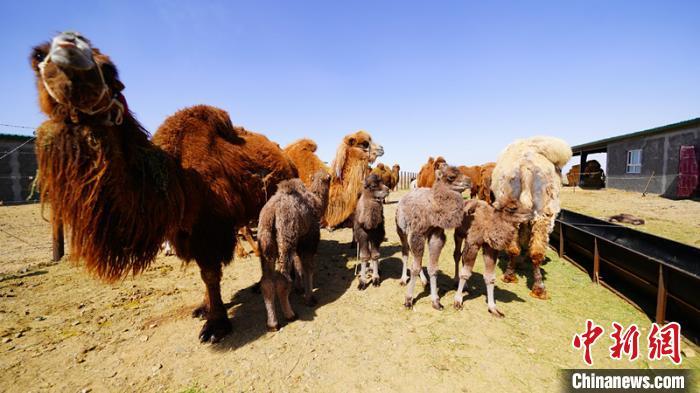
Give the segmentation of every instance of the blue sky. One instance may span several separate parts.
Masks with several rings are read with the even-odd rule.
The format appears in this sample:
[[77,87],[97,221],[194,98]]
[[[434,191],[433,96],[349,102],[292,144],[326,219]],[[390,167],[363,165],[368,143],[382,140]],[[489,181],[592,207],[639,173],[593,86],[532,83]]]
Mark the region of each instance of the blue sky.
[[[514,138],[540,134],[555,135],[575,144],[684,120],[700,116],[700,1],[491,1],[487,2],[445,1],[354,1],[350,2],[308,1],[80,1],[3,1],[0,40],[3,47],[0,77],[0,123],[37,126],[44,118],[38,110],[32,73],[27,60],[32,46],[63,30],[78,30],[111,57],[119,69],[130,108],[152,134],[166,117],[182,107],[203,103],[227,109],[234,123],[264,134],[283,145],[303,136],[317,141],[321,158],[329,162],[342,136],[363,128],[385,147],[384,163],[399,162],[405,170],[415,170],[431,155],[443,155],[453,164],[475,164],[492,160]],[[20,133],[24,131],[0,126],[0,133]]]

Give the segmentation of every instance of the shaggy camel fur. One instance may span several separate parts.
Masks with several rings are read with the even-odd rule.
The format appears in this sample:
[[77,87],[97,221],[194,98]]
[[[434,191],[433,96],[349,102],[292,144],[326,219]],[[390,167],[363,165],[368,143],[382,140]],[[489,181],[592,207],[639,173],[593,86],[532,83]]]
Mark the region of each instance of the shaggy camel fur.
[[490,162],[485,164],[481,165],[479,180],[479,183],[477,187],[477,198],[485,201],[488,203],[493,203],[493,194],[491,189],[492,179],[492,173],[497,163]]
[[370,173],[369,164],[374,162],[378,156],[382,156],[384,152],[382,146],[374,143],[371,136],[366,131],[360,131],[345,136],[337,151],[335,158],[331,166],[331,181],[328,206],[325,212],[323,221],[326,226],[332,229],[343,226],[353,213],[363,187],[363,180]]
[[367,262],[371,262],[372,276],[371,282],[375,286],[380,286],[379,266],[380,246],[385,236],[383,209],[382,205],[384,200],[389,193],[389,188],[384,184],[380,177],[375,174],[370,174],[364,181],[363,190],[357,204],[356,210],[353,216],[353,237],[358,243],[361,266],[358,289],[363,290],[367,288],[369,284],[366,275]]
[[322,170],[313,175],[311,188],[307,189],[300,179],[291,179],[279,183],[277,192],[263,207],[260,214],[258,229],[259,247],[261,251],[260,259],[262,270],[261,288],[267,312],[267,329],[273,331],[279,328],[275,311],[275,292],[279,300],[286,319],[290,321],[297,318],[289,302],[289,296],[292,286],[291,272],[295,271],[303,284],[305,304],[312,306],[317,303],[313,295],[313,283],[314,259],[320,239],[320,217],[326,206],[331,175]]
[[222,265],[229,263],[233,255],[236,229],[256,218],[268,195],[273,195],[279,181],[296,176],[296,171],[279,147],[265,137],[233,126],[226,111],[208,106],[197,106],[181,110],[166,120],[150,142],[147,133],[129,111],[121,92],[124,88],[113,63],[85,38],[76,33],[61,33],[50,42],[35,47],[30,61],[36,74],[40,108],[50,118],[38,128],[36,148],[42,204],[51,203],[53,225],[62,220],[71,228],[71,258],[84,261],[88,270],[101,278],[110,281],[141,272],[153,262],[164,240],[170,240],[181,260],[196,260],[206,287],[204,303],[192,314],[207,317],[199,336],[202,342],[216,342],[232,330],[220,292]]
[[[441,165],[439,169],[435,171],[436,180],[431,188],[418,188],[405,195],[399,202],[396,214],[396,228],[402,244],[402,255],[403,265],[401,281],[402,285],[408,283],[404,306],[410,309],[413,305],[415,284],[419,276],[425,285],[427,281],[422,274],[422,260],[426,239],[429,246],[429,259],[428,272],[430,279],[430,286],[432,306],[439,310],[443,308],[439,301],[437,290],[437,281],[438,259],[445,242],[444,230],[457,227],[462,223],[464,201],[460,193],[470,186],[469,179],[462,174],[455,166]],[[409,250],[413,255],[413,263],[411,269],[411,277],[409,281],[406,272]]]
[[320,159],[315,153],[317,149],[317,145],[312,139],[300,139],[284,147],[284,152],[294,164],[298,170],[299,176],[305,186],[310,187],[312,183],[313,176],[319,171],[324,171],[330,174],[330,168],[326,165]]
[[[482,249],[482,257],[484,261],[484,280],[486,285],[488,310],[494,316],[503,317],[502,313],[497,309],[494,296],[495,280],[495,270],[498,252],[507,249],[517,237],[519,224],[530,219],[529,215],[517,211],[517,203],[513,202],[508,208],[497,210],[483,200],[473,199],[465,202],[463,221],[454,231],[455,250],[453,255],[455,263],[455,280],[458,284],[454,300],[454,306],[457,310],[462,308],[464,287],[467,281],[471,277],[474,264],[479,250]],[[462,243],[466,238],[464,249],[460,252]],[[459,270],[460,256],[462,261],[462,266]]]
[[445,164],[447,162],[443,157],[439,156],[437,158],[429,157],[428,162],[422,166],[418,174],[417,181],[417,187],[424,187],[431,188],[435,180],[435,172],[440,166]]
[[498,209],[503,208],[512,200],[517,200],[522,210],[533,212],[533,218],[520,226],[519,237],[509,248],[510,260],[508,267],[502,279],[505,283],[518,281],[515,275],[516,259],[522,247],[527,247],[529,256],[533,263],[534,281],[531,296],[545,300],[547,296],[539,265],[544,261],[549,235],[553,229],[556,216],[560,210],[559,196],[562,183],[561,168],[571,159],[572,151],[568,144],[561,139],[550,137],[533,137],[512,142],[500,156],[492,174],[492,190],[495,196],[494,207]]
[[478,193],[478,188],[480,181],[481,172],[481,168],[479,165],[473,166],[462,166],[464,165],[458,167],[461,173],[470,179],[471,183],[470,192],[470,198],[475,199]]

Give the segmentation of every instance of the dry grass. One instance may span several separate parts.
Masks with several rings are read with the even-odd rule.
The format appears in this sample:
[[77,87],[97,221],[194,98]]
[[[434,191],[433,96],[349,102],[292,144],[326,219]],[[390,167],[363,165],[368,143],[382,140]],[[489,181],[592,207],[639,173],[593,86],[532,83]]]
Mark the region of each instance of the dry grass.
[[632,228],[698,247],[700,247],[700,202],[692,200],[672,200],[652,194],[648,194],[643,198],[640,193],[613,189],[591,190],[586,190],[578,188],[565,187],[560,195],[563,208],[604,219],[608,217],[622,213],[628,213],[645,219],[645,224],[639,226],[627,225]]
[[[521,268],[518,284],[497,283],[496,299],[506,318],[499,321],[486,312],[481,258],[469,285],[470,293],[461,312],[448,307],[442,312],[433,310],[424,292],[412,312],[403,309],[404,288],[399,286],[400,264],[399,245],[393,222],[396,203],[385,206],[388,240],[382,247],[382,286],[358,292],[354,271],[354,249],[349,249],[350,231],[322,232],[316,295],[320,303],[315,309],[304,307],[295,295],[292,302],[301,319],[285,326],[280,332],[266,333],[263,300],[249,289],[260,276],[256,258],[234,261],[225,271],[222,287],[235,331],[219,345],[200,345],[195,337],[203,322],[189,318],[189,312],[201,299],[203,287],[195,266],[185,267],[174,257],[161,257],[142,275],[110,286],[89,278],[83,270],[69,263],[50,264],[48,224],[39,219],[37,205],[0,208],[0,229],[20,224],[29,226],[18,234],[26,241],[47,249],[33,249],[2,237],[3,255],[0,264],[0,334],[6,342],[0,343],[0,391],[77,391],[88,386],[95,391],[231,391],[250,390],[275,391],[424,391],[433,390],[530,392],[557,390],[559,369],[583,367],[582,354],[571,347],[572,335],[582,330],[587,317],[609,329],[612,321],[638,324],[647,333],[650,322],[647,317],[606,289],[591,284],[588,276],[550,252],[544,269],[551,300],[541,301],[529,297],[530,268]],[[611,361],[607,355],[608,339],[603,339],[593,349],[596,368],[674,368],[668,361]],[[453,295],[452,234],[439,261],[443,272],[438,279],[443,303],[449,307]],[[683,357],[683,368],[700,368],[698,357]],[[686,353],[699,348],[683,341]]]

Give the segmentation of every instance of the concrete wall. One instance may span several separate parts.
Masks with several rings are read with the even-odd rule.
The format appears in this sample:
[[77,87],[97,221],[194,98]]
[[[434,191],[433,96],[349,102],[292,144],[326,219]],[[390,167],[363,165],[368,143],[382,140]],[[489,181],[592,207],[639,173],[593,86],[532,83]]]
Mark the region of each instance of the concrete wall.
[[[4,204],[26,202],[30,191],[33,180],[36,175],[37,165],[34,150],[34,145],[33,141],[26,144],[0,161],[0,201]],[[0,157],[26,141],[27,138],[12,136],[6,136],[0,135]],[[35,194],[32,199],[38,198]]]
[[[688,128],[648,137],[643,137],[610,143],[607,150],[607,187],[642,192],[653,172],[654,176],[649,184],[648,192],[673,197],[676,193],[676,183],[679,167],[679,154],[681,145],[695,145],[696,153],[700,153],[700,127],[696,126]],[[627,150],[642,149],[642,166],[640,174],[626,174]]]

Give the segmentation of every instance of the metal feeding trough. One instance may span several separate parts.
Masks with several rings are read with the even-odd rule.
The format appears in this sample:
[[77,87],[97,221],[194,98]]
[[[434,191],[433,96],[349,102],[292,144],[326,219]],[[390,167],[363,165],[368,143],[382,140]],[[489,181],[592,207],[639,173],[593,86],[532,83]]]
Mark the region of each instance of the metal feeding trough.
[[556,221],[555,229],[550,237],[550,245],[558,250],[559,256],[570,261],[589,274],[594,282],[604,285],[634,305],[658,323],[673,321],[681,324],[684,335],[696,343],[700,343],[700,249],[684,244],[567,210],[562,210]]

